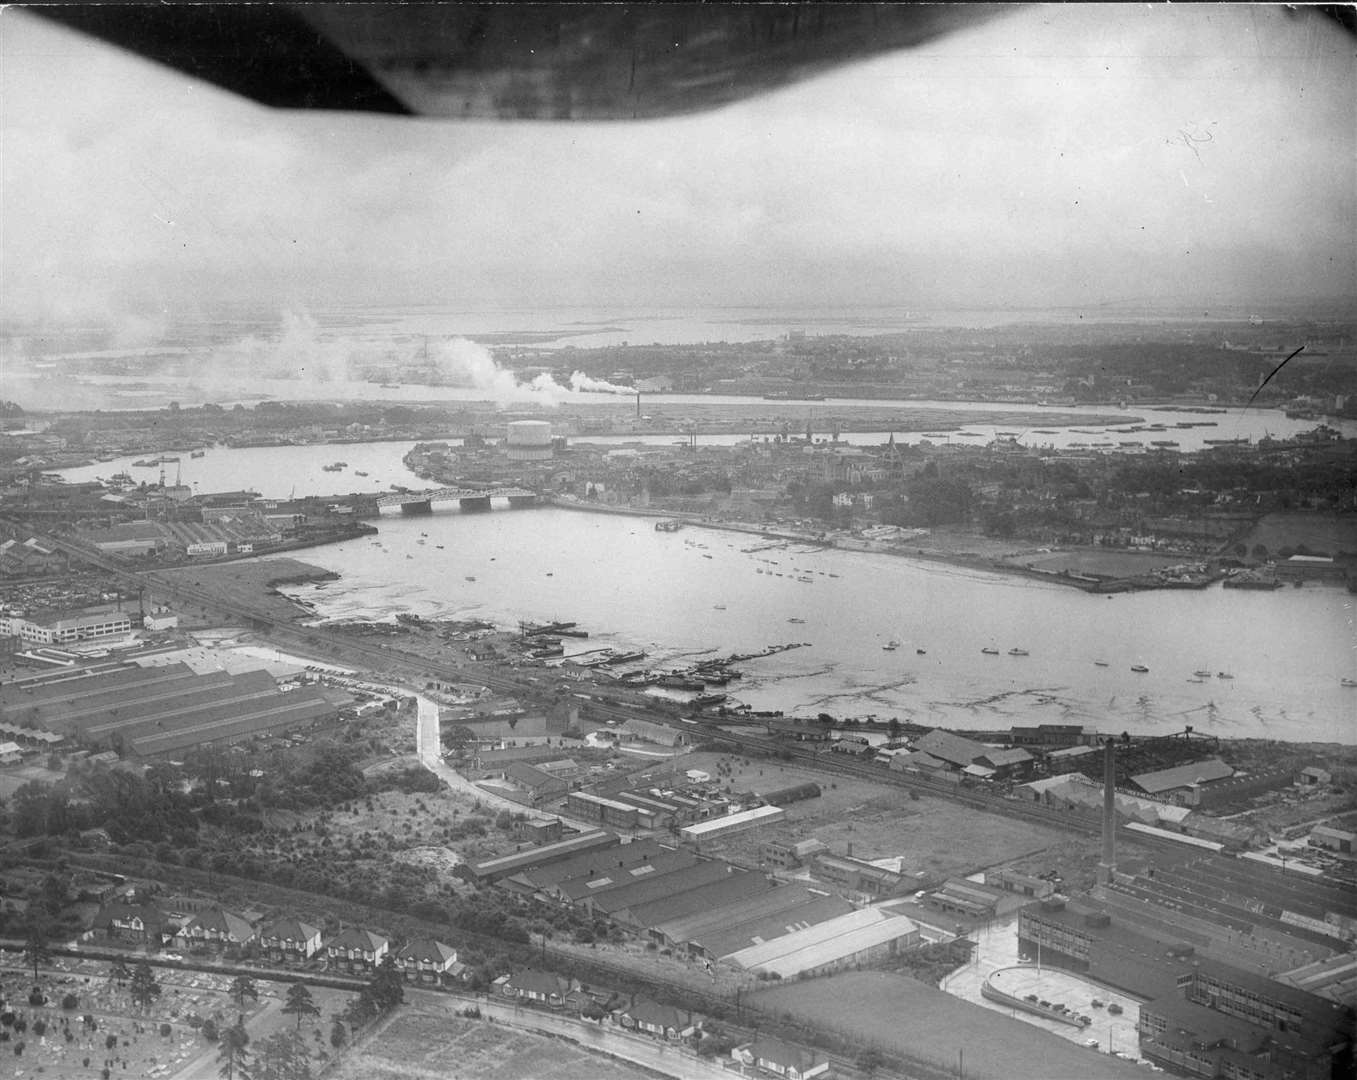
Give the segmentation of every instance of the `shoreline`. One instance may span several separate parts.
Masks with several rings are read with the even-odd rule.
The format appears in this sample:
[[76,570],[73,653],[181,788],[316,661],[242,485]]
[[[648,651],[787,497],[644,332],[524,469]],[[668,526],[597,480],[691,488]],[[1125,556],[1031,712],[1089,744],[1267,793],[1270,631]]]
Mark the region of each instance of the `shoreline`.
[[1078,576],[1067,572],[1043,571],[1015,565],[984,555],[946,552],[921,548],[906,550],[895,544],[845,537],[829,538],[822,534],[810,534],[787,530],[783,527],[691,517],[666,511],[585,503],[568,497],[542,496],[546,505],[562,509],[681,522],[684,527],[703,528],[859,553],[878,554],[956,566],[1061,585],[1093,594],[1190,588],[1204,589],[1222,579],[1216,574],[1207,581],[1186,586],[1154,583],[1132,578]]

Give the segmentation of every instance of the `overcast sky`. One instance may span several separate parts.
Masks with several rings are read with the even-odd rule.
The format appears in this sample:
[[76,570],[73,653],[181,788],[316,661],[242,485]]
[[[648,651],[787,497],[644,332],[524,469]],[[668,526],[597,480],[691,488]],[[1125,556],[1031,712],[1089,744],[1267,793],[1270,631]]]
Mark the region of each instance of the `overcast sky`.
[[463,306],[615,305],[896,304],[906,307],[1081,304],[1146,298],[1214,304],[1357,292],[1353,237],[1357,148],[1353,42],[1325,20],[1263,6],[1033,7],[919,49],[896,53],[715,112],[669,121],[615,124],[467,123],[272,112],[48,25],[12,7],[0,13],[3,222],[0,300],[6,318],[115,320],[190,312],[215,300],[254,300],[276,309],[328,309],[346,303],[422,302]]

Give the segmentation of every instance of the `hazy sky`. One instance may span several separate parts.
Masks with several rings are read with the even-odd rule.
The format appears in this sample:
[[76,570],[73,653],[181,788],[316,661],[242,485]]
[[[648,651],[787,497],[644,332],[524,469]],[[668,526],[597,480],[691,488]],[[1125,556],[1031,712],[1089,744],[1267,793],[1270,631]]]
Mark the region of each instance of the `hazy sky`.
[[899,52],[712,113],[669,121],[613,124],[448,122],[272,112],[6,8],[0,16],[3,198],[0,299],[5,317],[126,321],[185,313],[214,300],[252,300],[283,310],[385,302],[521,306],[554,305],[897,304],[905,307],[1075,304],[1147,298],[1208,303],[1357,293],[1354,247],[1357,153],[1353,41],[1324,20],[1262,6],[1032,7],[917,50]]

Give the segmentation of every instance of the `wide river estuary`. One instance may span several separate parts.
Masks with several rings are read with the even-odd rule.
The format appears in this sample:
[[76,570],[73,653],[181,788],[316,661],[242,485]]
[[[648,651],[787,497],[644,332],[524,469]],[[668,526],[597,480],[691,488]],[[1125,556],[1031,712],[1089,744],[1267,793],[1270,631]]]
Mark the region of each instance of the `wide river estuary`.
[[[847,716],[877,715],[961,728],[1005,728],[1013,724],[1079,723],[1112,733],[1193,730],[1222,736],[1357,742],[1357,691],[1339,680],[1357,677],[1354,597],[1340,587],[1314,584],[1268,592],[1226,590],[1162,591],[1101,596],[1036,581],[893,556],[775,545],[754,536],[695,528],[657,534],[649,520],[551,508],[380,519],[380,535],[304,551],[300,557],[340,573],[340,581],[290,590],[322,619],[389,618],[402,611],[437,617],[481,617],[507,627],[521,621],[576,620],[592,637],[570,644],[577,651],[609,645],[644,648],[653,667],[700,655],[758,651],[771,643],[806,642],[809,646],[743,665],[747,676],[728,691],[756,708]],[[273,494],[386,489],[391,482],[423,487],[400,463],[408,442],[234,450],[213,447],[203,459],[183,460],[184,479],[205,491],[253,488]],[[125,465],[122,461],[64,471],[73,480],[109,475]],[[343,475],[322,472],[320,466],[341,457],[350,464]]]

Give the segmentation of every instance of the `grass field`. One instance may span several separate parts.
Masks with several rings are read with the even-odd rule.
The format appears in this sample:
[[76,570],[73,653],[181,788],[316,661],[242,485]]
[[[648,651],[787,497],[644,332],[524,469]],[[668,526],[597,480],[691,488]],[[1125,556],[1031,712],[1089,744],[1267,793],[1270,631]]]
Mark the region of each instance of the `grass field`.
[[1265,515],[1243,541],[1250,554],[1256,545],[1262,545],[1274,558],[1283,547],[1295,548],[1306,547],[1311,553],[1335,556],[1341,553],[1357,553],[1357,520],[1350,515],[1317,514],[1280,512]]
[[1165,567],[1181,565],[1185,560],[1184,555],[1162,555],[1153,553],[1091,548],[1077,548],[1037,554],[1025,554],[1007,559],[1011,565],[1049,571],[1067,570],[1075,573],[1115,578],[1140,576]]
[[875,972],[858,972],[790,984],[757,993],[752,999],[781,1013],[932,1064],[938,1077],[963,1075],[970,1080],[1104,1080],[1142,1076],[1145,1072],[1133,1065],[1097,1053],[1031,1026],[952,996],[907,976]]
[[744,865],[758,865],[761,845],[770,840],[820,839],[836,853],[869,860],[900,857],[902,870],[932,882],[1027,856],[1069,839],[1063,832],[978,811],[945,800],[923,796],[914,801],[904,789],[874,781],[825,776],[763,759],[746,759],[732,755],[696,754],[684,759],[684,768],[698,768],[717,776],[720,763],[730,766],[733,789],[767,791],[807,781],[820,783],[821,797],[789,804],[785,821],[723,840],[704,842],[703,854],[717,854]]
[[590,1052],[567,1041],[518,1031],[480,1021],[453,1017],[444,1012],[403,1011],[345,1055],[339,1067],[326,1075],[332,1080],[538,1080],[640,1080],[654,1076],[648,1071]]

